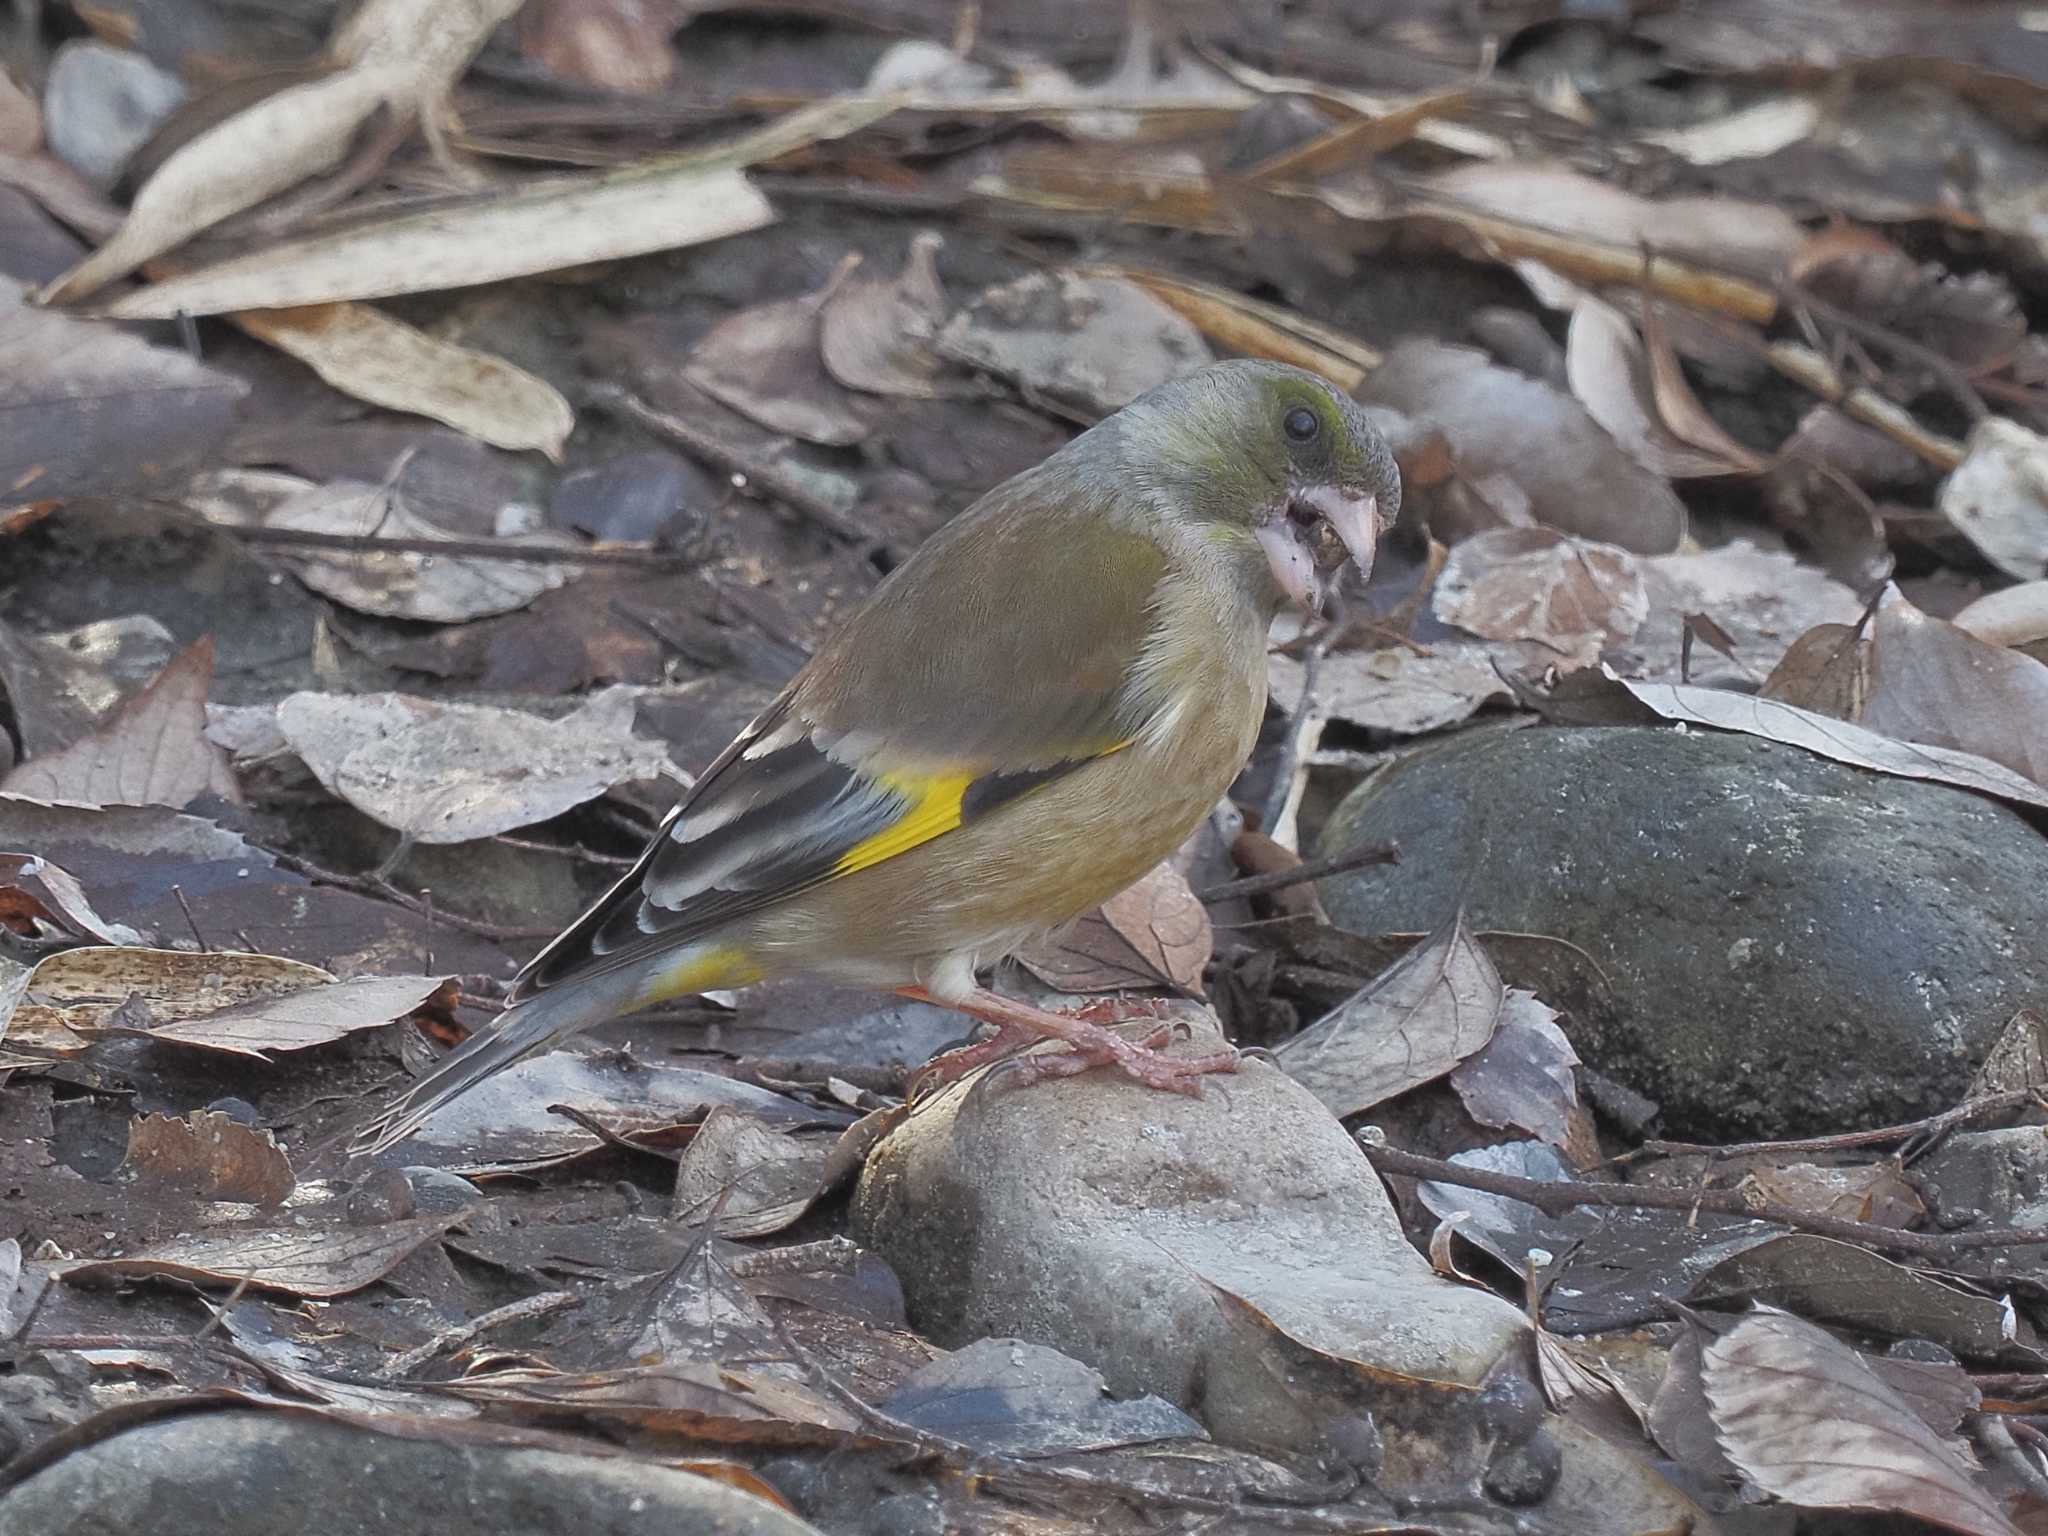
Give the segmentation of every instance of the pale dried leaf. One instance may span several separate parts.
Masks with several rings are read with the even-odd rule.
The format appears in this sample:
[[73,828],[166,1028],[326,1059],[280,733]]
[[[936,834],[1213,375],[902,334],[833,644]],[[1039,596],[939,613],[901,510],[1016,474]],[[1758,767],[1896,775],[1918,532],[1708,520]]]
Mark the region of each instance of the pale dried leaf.
[[1723,456],[1703,451],[1683,439],[1666,424],[1659,410],[1653,364],[1633,322],[1617,308],[1589,294],[1574,307],[1567,333],[1566,370],[1571,390],[1592,417],[1637,462],[1654,474],[1673,479],[1724,475],[1733,467]]
[[9,1041],[57,1049],[117,1027],[117,1014],[159,1025],[195,1018],[251,1000],[278,997],[334,981],[332,975],[320,968],[280,957],[237,952],[197,952],[129,947],[84,947],[48,956],[37,964],[6,1031]]
[[912,240],[903,268],[894,278],[863,279],[857,275],[840,284],[827,298],[820,323],[819,350],[827,373],[847,388],[898,398],[929,399],[941,394],[938,378],[942,365],[931,347],[950,310],[936,266],[936,254],[944,242],[935,231],[920,231]]
[[156,1023],[136,1032],[153,1039],[262,1059],[277,1051],[294,1051],[326,1043],[360,1030],[379,1027],[404,1018],[447,989],[452,1004],[452,987],[446,978],[423,976],[375,976],[317,984],[289,994],[262,998],[202,1015]]
[[1905,1513],[1971,1536],[2019,1536],[2019,1530],[1976,1476],[1977,1468],[1965,1449],[1935,1433],[1854,1351],[1824,1331],[1787,1314],[1762,1309],[1703,1347],[1703,1382],[1722,1448],[1735,1468],[1762,1490],[1790,1503],[1811,1507]]
[[1636,250],[1651,249],[1662,255],[1686,255],[1745,270],[1772,271],[1798,251],[1806,231],[1790,214],[1773,205],[1712,196],[1653,199],[1639,197],[1612,184],[1553,164],[1525,161],[1465,164],[1427,179],[1431,189],[1484,212],[1551,231]]
[[1339,1116],[1354,1114],[1448,1073],[1484,1047],[1494,1035],[1506,998],[1495,967],[1469,932],[1462,911],[1361,990],[1275,1051],[1279,1065]]
[[[1738,542],[1700,553],[1659,556],[1642,562],[1650,615],[1627,646],[1634,664],[1617,666],[1625,675],[1663,682],[1680,682],[1687,615],[1706,615],[1732,639],[1737,663],[1723,671],[1753,684],[1797,637],[1819,623],[1854,624],[1865,606],[1853,590],[1790,555]],[[1691,681],[1708,681],[1715,657],[1697,646],[1693,647]]]
[[2018,579],[2032,580],[2048,576],[2048,440],[2015,422],[1988,416],[1973,428],[1965,444],[1965,459],[1943,482],[1936,497],[1939,510],[1995,567]]
[[760,227],[774,219],[774,211],[737,166],[856,130],[896,109],[895,98],[834,99],[797,112],[717,150],[665,156],[601,173],[544,178],[509,190],[495,189],[454,204],[362,221],[329,234],[303,237],[147,286],[110,304],[107,312],[129,318],[164,318],[393,296],[489,282],[709,241]]
[[1790,94],[1765,100],[1727,114],[1683,127],[1645,132],[1638,136],[1645,142],[1665,148],[1693,165],[1706,166],[1768,156],[1799,142],[1811,134],[1821,121],[1821,105],[1813,96]]
[[428,844],[465,842],[543,821],[595,798],[621,783],[672,772],[663,745],[634,736],[634,690],[616,687],[597,695],[572,714],[554,721],[513,709],[439,702],[395,693],[363,695],[294,694],[278,705],[278,723],[286,739],[328,790],[385,826]]
[[408,124],[424,110],[439,108],[446,93],[497,24],[513,14],[524,0],[372,0],[351,14],[334,35],[329,56],[345,69],[277,92],[200,133],[169,156],[136,194],[126,221],[104,245],[44,291],[46,303],[80,299],[223,220],[336,165],[349,153],[355,131],[381,106]]
[[558,461],[576,421],[572,406],[550,383],[504,359],[438,338],[379,310],[359,304],[326,304],[295,309],[243,311],[232,318],[239,327],[303,362],[333,387],[370,404],[429,417],[492,445],[512,451],[537,450]]
[[1154,386],[1213,361],[1208,345],[1189,322],[1135,283],[1068,272],[1036,273],[981,293],[950,320],[933,343],[941,355],[1008,379],[1027,392],[1053,400],[1090,419],[1109,415]]
[[170,662],[147,687],[123,703],[87,736],[57,752],[35,757],[0,780],[0,791],[82,804],[164,805],[176,810],[208,794],[239,803],[240,793],[225,754],[206,737],[206,698],[213,674],[214,646],[211,636],[201,638]]
[[[1420,652],[1404,646],[1334,653],[1324,659],[1317,676],[1317,699],[1330,716],[1362,727],[1404,735],[1421,734],[1468,719],[1489,701],[1511,697],[1496,667],[1497,658],[1511,674],[1532,665],[1540,669],[1555,658],[1532,645],[1524,658],[1517,649],[1481,642],[1436,641]],[[1268,657],[1270,695],[1282,707],[1292,711],[1301,697],[1304,675],[1300,661],[1275,652]]]
[[1664,719],[1752,735],[1790,745],[1836,761],[1900,777],[1946,783],[2032,806],[2048,808],[2048,790],[1990,760],[1952,749],[1899,742],[1848,722],[1835,720],[1779,702],[1712,688],[1621,680],[1623,688]]
[[1575,539],[1546,528],[1510,528],[1481,533],[1454,546],[1436,584],[1431,602],[1438,618],[1489,640],[1527,640],[1546,646],[1579,665],[1589,665],[1605,647],[1631,638],[1647,615],[1648,602],[1638,559],[1621,548]]
[[1162,986],[1200,994],[1205,969],[1213,951],[1213,931],[1207,912],[1185,878],[1170,862],[1162,862],[1145,876],[1064,931],[1018,954],[1017,959],[1048,985],[1070,992],[1095,992]]
[[296,1183],[289,1159],[270,1132],[237,1121],[223,1112],[200,1110],[181,1118],[158,1114],[141,1116],[131,1122],[123,1166],[133,1171],[140,1183],[191,1194],[203,1199],[267,1205],[280,1203],[290,1195]]
[[[548,563],[437,556],[407,550],[291,550],[285,556],[306,586],[354,610],[378,616],[441,623],[455,623],[516,611],[569,579],[563,567]],[[276,504],[265,517],[265,526],[355,538],[452,539],[456,536],[418,514],[397,490],[352,480],[339,480],[305,490]],[[503,543],[528,549],[573,548],[576,542],[566,534],[547,531],[504,538]]]
[[820,1192],[826,1159],[836,1138],[828,1136],[801,1136],[767,1123],[732,1105],[714,1106],[692,1138],[679,1164],[671,1204],[671,1219],[686,1226],[702,1224],[716,1211],[718,1235],[732,1239],[760,1238],[786,1229],[807,1210]]
[[35,309],[25,304],[23,287],[10,277],[0,274],[0,501],[58,498],[148,483],[203,453],[229,431],[248,384],[196,360],[182,349],[151,344],[128,329]]
[[461,1212],[330,1231],[287,1229],[190,1235],[155,1244],[124,1257],[76,1261],[58,1267],[54,1273],[69,1284],[91,1285],[160,1277],[192,1283],[233,1286],[245,1282],[253,1289],[319,1300],[347,1294],[381,1280],[418,1249],[437,1239],[465,1214]]
[[[1655,302],[1644,301],[1640,324],[1649,363],[1651,396],[1660,422],[1679,440],[1721,462],[1726,472],[1755,472],[1763,468],[1766,460],[1729,434],[1701,404],[1683,370],[1670,321]],[[1682,325],[1690,317],[1680,312]]]
[[1579,1101],[1574,1069],[1580,1062],[1571,1044],[1557,1024],[1555,1012],[1529,992],[1511,988],[1504,993],[1498,1024],[1491,1040],[1450,1074],[1450,1083],[1475,1121],[1492,1128],[1517,1127],[1557,1147],[1564,1147],[1571,1131],[1572,1113]]
[[829,373],[821,356],[822,315],[832,296],[861,258],[850,254],[816,292],[746,308],[719,323],[694,346],[684,376],[714,398],[761,425],[808,442],[843,448],[865,438],[869,426],[850,390]]
[[2021,1009],[2008,1020],[1978,1069],[1965,1098],[1979,1098],[2012,1091],[2036,1089],[2048,1084],[2048,1018],[2031,1009]]
[[2048,786],[2048,666],[2026,655],[1982,641],[1954,624],[1928,616],[1892,589],[1881,603],[1871,630],[1871,685],[1859,723],[1896,739],[1964,751],[2000,764]]
[[1408,340],[1394,347],[1357,390],[1361,401],[1391,407],[1443,429],[1461,473],[1471,478],[1505,474],[1528,495],[1537,520],[1551,527],[1648,555],[1677,549],[1685,531],[1685,509],[1665,479],[1634,461],[1568,392],[1492,362],[1483,351],[1429,340]]
[[1954,615],[1952,622],[1961,629],[1991,644],[2031,649],[2048,640],[2048,580],[2038,580],[1983,595]]

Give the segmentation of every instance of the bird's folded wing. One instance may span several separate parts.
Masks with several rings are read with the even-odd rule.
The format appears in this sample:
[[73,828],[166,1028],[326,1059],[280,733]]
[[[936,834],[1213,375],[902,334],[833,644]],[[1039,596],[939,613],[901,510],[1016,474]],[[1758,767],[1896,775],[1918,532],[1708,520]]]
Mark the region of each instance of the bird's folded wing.
[[[1098,537],[1084,548],[1041,519],[1010,516],[994,523],[972,518],[946,530],[919,564],[917,601],[869,603],[703,775],[633,868],[521,974],[514,1001],[567,979],[694,941],[749,913],[901,855],[1124,745],[1141,723],[1128,718],[1126,682],[1154,621],[1148,606],[1162,566],[1159,549],[1140,539]],[[926,622],[934,612],[951,616],[941,635]]]

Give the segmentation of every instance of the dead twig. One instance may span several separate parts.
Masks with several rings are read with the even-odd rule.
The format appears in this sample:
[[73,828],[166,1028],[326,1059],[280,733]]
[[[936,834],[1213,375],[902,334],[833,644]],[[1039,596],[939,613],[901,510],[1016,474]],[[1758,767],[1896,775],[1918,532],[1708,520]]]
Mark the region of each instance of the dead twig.
[[663,411],[622,387],[601,382],[588,389],[586,403],[613,412],[746,482],[743,488],[780,502],[824,531],[858,548],[874,542],[869,534],[789,472],[745,450],[741,446],[687,418]]
[[1365,867],[1401,863],[1399,845],[1389,842],[1358,843],[1336,854],[1303,861],[1289,868],[1252,875],[1210,886],[1196,893],[1197,899],[1204,903],[1267,894],[1307,882]]
[[1987,1248],[2048,1246],[2048,1229],[1991,1229],[1943,1234],[1912,1233],[1870,1223],[1818,1215],[1770,1202],[1754,1202],[1738,1190],[1679,1189],[1606,1182],[1555,1182],[1474,1169],[1361,1141],[1364,1151],[1378,1172],[1474,1189],[1522,1201],[1553,1217],[1581,1206],[1711,1212],[1739,1216],[1869,1247],[1943,1260],[1964,1251]]
[[1921,1119],[1885,1127],[1795,1140],[1736,1143],[1720,1146],[1654,1140],[1608,1161],[1616,1165],[1627,1165],[1649,1156],[1700,1156],[1716,1162],[1748,1157],[1838,1152],[1894,1143],[1920,1143],[1901,1151],[1901,1163],[1923,1154],[1951,1129],[1983,1116],[2027,1106],[2041,1101],[2041,1089],[2017,1089],[1973,1099]]
[[445,1350],[466,1345],[488,1331],[512,1323],[527,1321],[581,1305],[580,1298],[570,1292],[554,1291],[529,1296],[484,1313],[465,1323],[442,1330],[423,1343],[395,1357],[379,1368],[377,1375],[386,1381],[401,1379]]
[[330,550],[355,554],[403,553],[515,563],[629,567],[641,569],[668,570],[699,565],[697,556],[657,550],[598,546],[537,546],[494,541],[332,533],[312,530],[232,525],[194,519],[210,529],[245,543]]

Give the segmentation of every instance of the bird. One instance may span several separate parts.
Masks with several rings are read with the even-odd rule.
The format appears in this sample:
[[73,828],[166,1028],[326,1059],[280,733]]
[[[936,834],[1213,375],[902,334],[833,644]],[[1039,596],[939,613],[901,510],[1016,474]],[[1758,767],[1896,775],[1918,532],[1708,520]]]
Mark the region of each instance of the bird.
[[948,1079],[1029,1041],[1062,1040],[1068,1049],[1029,1057],[1042,1076],[1110,1066],[1150,1088],[1198,1094],[1205,1074],[1235,1069],[1235,1050],[1172,1055],[1087,1017],[1031,1006],[981,984],[979,972],[1116,895],[1177,849],[1221,799],[1248,759],[1265,712],[1268,626],[1288,602],[1315,614],[1347,559],[1364,578],[1400,506],[1401,480],[1389,446],[1354,400],[1321,376],[1281,363],[1240,359],[1209,364],[1157,385],[957,514],[892,571],[683,795],[631,868],[517,975],[504,1013],[438,1062],[350,1137],[353,1155],[382,1151],[482,1080],[588,1026],[659,1002],[799,973],[947,1005],[997,1028],[993,1038],[937,1059]]

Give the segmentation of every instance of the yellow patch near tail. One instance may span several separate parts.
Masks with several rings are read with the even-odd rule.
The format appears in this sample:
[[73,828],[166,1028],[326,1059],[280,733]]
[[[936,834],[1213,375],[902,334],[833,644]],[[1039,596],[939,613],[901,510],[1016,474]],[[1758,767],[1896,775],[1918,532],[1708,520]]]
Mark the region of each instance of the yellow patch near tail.
[[744,950],[735,945],[720,945],[707,948],[692,948],[682,951],[670,965],[652,977],[636,996],[634,1006],[639,1007],[717,989],[744,986],[762,979],[763,971]]
[[904,796],[909,803],[904,813],[895,823],[855,845],[839,858],[833,870],[835,876],[846,875],[892,858],[961,825],[963,797],[977,776],[970,773],[939,774],[884,773],[875,780],[882,787]]

